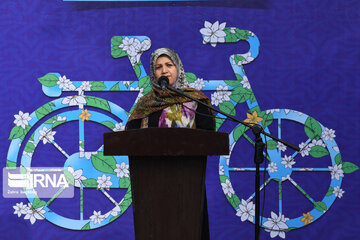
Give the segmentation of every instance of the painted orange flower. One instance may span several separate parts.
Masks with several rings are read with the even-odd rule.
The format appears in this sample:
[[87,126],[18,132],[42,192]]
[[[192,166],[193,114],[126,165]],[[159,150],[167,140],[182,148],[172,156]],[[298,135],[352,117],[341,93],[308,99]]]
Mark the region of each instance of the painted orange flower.
[[81,115],[80,113],[79,118],[81,118],[84,123],[85,120],[89,120],[89,118],[91,115],[87,110],[86,108],[85,110],[81,110]]
[[247,119],[244,120],[244,122],[249,123],[257,124],[263,120],[264,119],[258,116],[257,111],[255,111],[252,114],[248,113],[247,114]]
[[305,222],[304,223],[304,225],[306,225],[310,223],[311,223],[311,222],[314,218],[315,217],[311,216],[309,212],[305,213],[307,214],[303,213],[303,218],[302,216],[301,221]]

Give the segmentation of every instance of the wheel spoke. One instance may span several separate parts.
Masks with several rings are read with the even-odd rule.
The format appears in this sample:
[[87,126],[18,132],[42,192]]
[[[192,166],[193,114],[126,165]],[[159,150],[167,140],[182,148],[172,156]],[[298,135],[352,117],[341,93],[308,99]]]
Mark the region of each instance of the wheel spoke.
[[83,186],[81,183],[80,190],[80,220],[83,220]]
[[[258,191],[262,191],[265,186],[271,181],[271,178],[268,178],[265,183],[264,183],[260,186],[260,190]],[[253,193],[247,200],[247,202],[251,201],[255,196],[255,193]]]
[[278,118],[278,138],[281,139],[281,118]]
[[119,205],[106,191],[102,188],[100,189],[103,194],[116,206]]
[[302,189],[289,175],[287,178],[296,188],[297,189],[312,203],[314,203],[314,200],[306,193],[304,189]]
[[[256,168],[240,168],[232,167],[234,168],[229,168],[229,171],[239,172],[244,171],[256,171]],[[265,171],[265,169],[263,168],[258,169],[261,171]]]
[[331,171],[327,168],[292,168],[292,171],[303,172],[320,172],[318,171],[325,172],[329,172]]
[[69,156],[58,144],[54,141],[53,140],[52,144],[55,148],[59,150],[66,158],[69,158]]
[[80,119],[78,120],[79,124],[79,150],[80,156],[84,156],[85,152],[85,148],[84,135],[84,121],[81,120],[83,119]]
[[48,207],[61,193],[65,190],[65,186],[61,187],[54,195],[54,196],[50,198],[50,199],[46,204]]
[[282,181],[278,181],[279,185],[279,213],[282,214]]

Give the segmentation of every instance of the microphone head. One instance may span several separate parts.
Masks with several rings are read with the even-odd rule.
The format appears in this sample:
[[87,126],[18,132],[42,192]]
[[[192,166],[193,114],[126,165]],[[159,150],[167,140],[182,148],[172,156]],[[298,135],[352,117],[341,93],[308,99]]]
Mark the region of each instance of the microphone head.
[[169,81],[168,77],[165,76],[161,76],[158,80],[158,85],[162,88],[160,89],[164,90],[167,88],[165,87],[169,85]]

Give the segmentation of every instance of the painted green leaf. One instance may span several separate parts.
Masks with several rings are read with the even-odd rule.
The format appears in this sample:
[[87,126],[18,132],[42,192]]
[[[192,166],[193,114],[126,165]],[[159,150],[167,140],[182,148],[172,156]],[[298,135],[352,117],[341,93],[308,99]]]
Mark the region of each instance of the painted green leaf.
[[317,201],[319,202],[314,202],[314,208],[321,212],[323,212],[327,210],[327,207],[325,203],[321,201]]
[[270,140],[266,142],[267,144],[267,148],[270,150],[276,149],[277,147],[277,142],[273,140]]
[[[233,87],[236,86],[240,85],[241,84],[241,80],[225,80],[224,82],[228,85]],[[237,74],[237,75],[241,76],[238,74]]]
[[26,147],[25,145],[24,151],[30,153],[34,152],[35,148],[35,146],[33,142],[27,142]]
[[92,155],[92,156],[91,160],[94,167],[101,172],[106,173],[115,174],[114,170],[116,167],[116,161],[114,157],[112,156],[105,156],[104,157],[103,152],[99,152],[95,155]]
[[190,72],[187,72],[185,73],[187,81],[190,83],[192,83],[196,81],[197,79],[197,78],[195,74]]
[[110,107],[108,101],[106,100],[91,96],[85,96],[86,101],[88,106],[96,107],[110,112]]
[[139,63],[138,63],[134,65],[133,68],[138,79],[140,77],[141,73],[141,69],[139,65]]
[[84,148],[84,141],[81,141],[79,145],[83,150]]
[[125,198],[119,206],[120,206],[120,209],[122,213],[126,211],[127,208],[131,205],[132,201],[131,199],[126,199],[125,201]]
[[81,229],[82,230],[90,230],[90,221],[84,225]]
[[224,28],[224,30],[222,31],[224,31],[226,35],[225,38],[225,42],[228,42],[233,43],[237,41],[237,37],[236,37],[235,33],[233,33],[231,32],[231,28]]
[[215,119],[216,127],[216,131],[221,127],[224,121],[223,119],[217,118]]
[[145,87],[143,91],[143,95],[144,95],[151,91],[152,87],[149,85],[150,86]]
[[46,104],[39,108],[35,111],[36,115],[39,120],[53,111],[52,107],[53,107],[56,105],[52,102],[50,102]]
[[128,177],[122,177],[124,178],[120,178],[119,183],[119,187],[122,188],[128,188],[130,185],[130,178]]
[[69,185],[73,185],[75,184],[75,180],[72,173],[67,170],[64,170],[65,179],[66,179]]
[[243,125],[240,125],[236,127],[233,134],[234,140],[237,141],[248,129],[247,127]]
[[243,30],[235,29],[235,33],[238,38],[242,40],[247,40],[251,34],[248,30]]
[[58,121],[54,122],[53,126],[51,127],[54,128],[66,122],[66,120],[61,120],[63,121]]
[[120,46],[122,43],[123,42],[123,38],[120,36],[115,36],[111,38],[111,44],[114,46]]
[[235,74],[236,78],[239,82],[240,84],[241,82],[243,79],[243,78],[240,74],[236,73]]
[[[269,113],[270,114],[265,114],[265,112],[262,112],[260,115],[259,113],[259,116],[263,118],[262,124],[263,128],[265,128],[270,125],[273,121],[273,114]],[[264,113],[263,116],[261,116],[262,114],[262,113]]]
[[260,110],[259,106],[256,106],[252,108],[247,111],[252,114],[255,110],[257,112],[259,117],[260,117],[264,114],[261,113],[264,113]]
[[246,88],[244,88],[241,86],[239,86],[234,89],[231,94],[230,97],[233,101],[240,103],[242,103],[246,101],[251,97],[252,93],[252,91]]
[[46,202],[42,200],[41,200],[37,197],[35,197],[32,205],[32,209],[36,209],[42,207],[46,205]]
[[116,216],[112,216],[112,217],[109,221],[109,223],[114,221],[122,215],[120,214]]
[[342,167],[342,171],[343,169],[344,173],[352,173],[358,170],[359,168],[358,166],[351,162],[343,162]]
[[16,162],[15,162],[8,160],[7,159],[6,164],[7,169],[15,169],[16,167]]
[[228,177],[224,175],[220,175],[219,178],[220,176],[220,181],[221,183],[225,183],[227,179],[228,180],[230,179]]
[[16,138],[24,139],[24,138],[26,134],[30,129],[30,126],[26,126],[24,130],[21,126],[14,126],[11,131],[8,139],[10,140],[13,139],[18,139]]
[[236,116],[234,115],[236,115],[236,111],[234,105],[230,101],[226,101],[219,104],[219,109],[224,112],[230,115]]
[[234,58],[236,64],[237,64],[242,61],[246,59],[240,55],[235,55]]
[[90,179],[82,180],[82,184],[87,188],[97,188],[98,185],[97,180],[96,180],[92,178],[88,178]]
[[104,83],[104,81],[92,81],[90,82],[91,86],[91,90],[94,91],[103,91],[101,90],[106,89],[106,87]]
[[308,138],[313,139],[319,140],[319,139],[321,136],[322,130],[320,125],[316,120],[311,117],[308,117],[305,123],[304,128],[305,132],[308,137]]
[[326,194],[326,196],[331,196],[333,194],[333,190],[335,190],[330,186]]
[[52,117],[46,121],[45,120],[45,124],[51,124],[57,120],[57,116],[54,116]]
[[111,87],[110,91],[120,91],[119,84],[120,83],[116,83],[115,85]]
[[328,155],[329,153],[325,147],[318,145],[312,147],[309,153],[312,157],[318,158]]
[[138,84],[139,88],[144,88],[148,86],[149,86],[150,82],[150,77],[148,76],[146,76],[140,79]]
[[250,103],[254,103],[256,100],[255,96],[256,95],[252,94],[249,100],[250,100]]
[[226,196],[228,200],[232,206],[234,208],[238,207],[240,203],[240,199],[234,194],[233,193],[230,199],[228,195],[226,195]]
[[113,128],[114,130],[115,126],[112,122],[108,121],[105,121],[101,122],[101,124],[107,127],[112,130]]
[[337,165],[342,164],[342,160],[341,155],[339,152],[335,157],[335,159],[334,160]]
[[120,58],[128,55],[127,54],[127,53],[117,46],[113,46],[112,48],[111,46],[111,56],[114,58]]
[[56,86],[58,81],[59,81],[59,79],[56,75],[52,74],[46,74],[45,76],[38,78],[39,81],[43,86],[50,87]]

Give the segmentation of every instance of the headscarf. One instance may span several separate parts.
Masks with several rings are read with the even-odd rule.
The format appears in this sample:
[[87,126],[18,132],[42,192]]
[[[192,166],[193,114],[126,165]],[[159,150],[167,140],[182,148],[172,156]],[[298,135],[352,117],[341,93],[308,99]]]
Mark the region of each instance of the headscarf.
[[176,88],[182,90],[185,94],[189,95],[210,105],[208,97],[198,90],[193,88],[188,87],[188,84],[181,60],[178,55],[174,50],[167,48],[159,48],[153,52],[151,56],[150,67],[150,79],[152,90],[139,99],[131,114],[129,118],[128,123],[133,120],[138,119],[146,118],[152,113],[162,110],[174,104],[183,103],[193,101],[186,97],[180,95],[174,92],[169,90],[165,91],[161,89],[157,82],[158,80],[155,76],[155,68],[156,60],[161,56],[165,56],[169,57],[177,68],[177,77],[173,85]]

